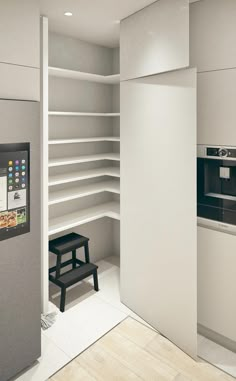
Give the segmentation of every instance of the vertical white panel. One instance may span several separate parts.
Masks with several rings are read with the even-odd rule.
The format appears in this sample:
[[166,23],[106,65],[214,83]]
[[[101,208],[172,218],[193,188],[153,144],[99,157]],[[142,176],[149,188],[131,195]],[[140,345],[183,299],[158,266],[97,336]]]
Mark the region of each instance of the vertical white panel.
[[43,314],[48,312],[49,291],[48,270],[48,264],[49,260],[48,255],[48,19],[45,17],[41,17],[41,112],[41,145],[42,149],[41,156],[41,169],[42,173],[41,184],[41,211],[42,215],[41,222],[42,223],[41,230],[42,234],[41,257],[41,306]]
[[160,0],[125,19],[121,23],[120,47],[121,61],[121,79],[124,80],[141,77],[186,67],[189,65],[189,0]]
[[197,335],[197,267],[196,244],[196,69],[188,69],[146,78],[123,82],[121,86],[121,297],[123,302],[182,349],[192,356],[196,357]]

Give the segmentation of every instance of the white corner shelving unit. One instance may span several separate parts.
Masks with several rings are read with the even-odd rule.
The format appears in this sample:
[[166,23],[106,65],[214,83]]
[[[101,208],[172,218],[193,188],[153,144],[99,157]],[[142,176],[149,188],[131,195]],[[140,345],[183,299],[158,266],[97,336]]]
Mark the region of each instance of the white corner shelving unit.
[[[120,189],[119,182],[120,172],[119,167],[113,166],[113,162],[119,163],[120,159],[120,155],[116,152],[112,152],[112,143],[120,144],[120,136],[88,136],[84,137],[80,136],[80,123],[78,118],[78,136],[58,138],[57,136],[48,139],[49,155],[48,165],[49,169],[58,168],[69,166],[69,171],[49,175],[49,194],[48,203],[49,207],[74,200],[105,192],[109,192],[115,194],[120,194]],[[65,231],[72,227],[75,227],[93,220],[101,218],[105,216],[119,220],[119,202],[115,201],[99,204],[96,206],[88,207],[73,213],[63,214],[63,216],[57,216],[49,219],[49,235]],[[81,81],[87,81],[91,83],[110,85],[117,85],[120,81],[120,75],[101,75],[55,67],[48,67],[49,78],[58,78],[71,81],[76,81],[77,86],[80,86]],[[119,118],[120,112],[104,112],[68,111],[64,110],[48,110],[49,122],[49,137],[50,135],[50,121],[52,117],[63,117],[65,121],[65,130],[67,129],[66,122],[68,117],[92,117]],[[111,151],[107,153],[86,154],[75,156],[66,155],[63,153],[70,152],[70,145],[77,146],[93,144],[93,150],[95,144],[100,144],[108,142],[111,146]],[[94,163],[100,162],[101,166],[93,168],[76,170],[70,168],[77,164]],[[54,147],[60,147],[60,156],[51,156],[50,151]],[[82,183],[87,180],[97,181],[87,185]],[[103,165],[107,160],[111,163],[109,167]],[[104,180],[103,177],[110,177],[112,180]],[[57,187],[64,187],[58,190]]]
[[[49,290],[48,269],[55,260],[55,256],[50,256],[48,252],[48,240],[67,233],[72,230],[90,238],[90,249],[91,259],[96,261],[112,253],[119,253],[120,187],[120,161],[119,94],[120,74],[103,75],[107,73],[117,73],[119,69],[119,51],[94,45],[74,39],[68,41],[67,37],[54,34],[48,32],[48,19],[43,17],[41,28],[42,37],[41,54],[42,60],[41,64],[42,124],[42,165],[43,169],[42,188],[43,199],[42,218],[43,233],[42,238],[42,313],[48,313]],[[60,47],[65,51],[61,56]]]

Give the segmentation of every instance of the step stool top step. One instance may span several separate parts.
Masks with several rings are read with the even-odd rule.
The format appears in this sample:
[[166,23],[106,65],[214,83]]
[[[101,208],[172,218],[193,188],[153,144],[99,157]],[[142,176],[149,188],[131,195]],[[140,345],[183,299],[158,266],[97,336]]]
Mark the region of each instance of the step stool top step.
[[55,254],[59,255],[67,253],[84,246],[89,240],[89,238],[83,236],[76,233],[69,233],[71,234],[64,235],[53,240],[49,241],[49,251]]
[[66,272],[67,273],[62,274],[57,280],[63,285],[66,287],[68,287],[86,278],[91,275],[97,270],[98,266],[95,265],[91,263],[87,263],[89,264],[86,264]]

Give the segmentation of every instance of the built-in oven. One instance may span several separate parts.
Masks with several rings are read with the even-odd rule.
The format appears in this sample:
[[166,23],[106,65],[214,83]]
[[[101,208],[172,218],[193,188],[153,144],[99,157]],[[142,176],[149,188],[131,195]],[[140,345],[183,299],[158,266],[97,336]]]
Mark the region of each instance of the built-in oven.
[[197,150],[197,207],[198,225],[207,227],[227,232],[232,234],[236,234],[236,147],[230,147],[198,145]]

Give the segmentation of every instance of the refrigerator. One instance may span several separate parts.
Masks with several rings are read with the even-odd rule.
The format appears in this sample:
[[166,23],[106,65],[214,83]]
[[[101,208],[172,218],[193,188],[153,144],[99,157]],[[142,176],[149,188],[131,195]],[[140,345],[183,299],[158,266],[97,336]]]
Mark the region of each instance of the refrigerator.
[[41,328],[40,324],[41,306],[40,286],[41,238],[40,166],[40,111],[39,102],[0,100],[0,381],[8,380],[36,361],[41,356]]

